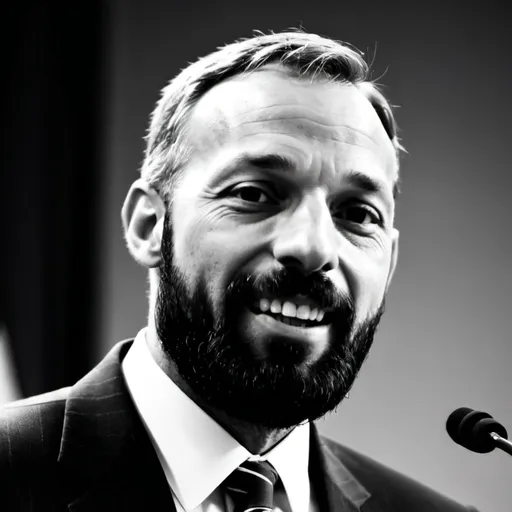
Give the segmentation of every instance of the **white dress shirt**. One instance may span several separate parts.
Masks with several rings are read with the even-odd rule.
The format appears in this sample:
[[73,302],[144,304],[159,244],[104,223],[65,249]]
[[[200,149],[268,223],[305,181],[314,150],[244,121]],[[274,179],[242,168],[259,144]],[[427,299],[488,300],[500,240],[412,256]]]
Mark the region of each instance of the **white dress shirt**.
[[[146,344],[145,328],[138,334],[121,365],[129,391],[154,446],[172,492],[177,512],[231,512],[233,508],[232,499],[218,487],[240,464],[249,459],[258,460],[213,419],[180,390],[155,362]],[[316,508],[312,499],[308,472],[310,428],[308,423],[299,426],[260,459],[267,460],[274,466],[282,481],[275,494],[275,512],[315,512]]]

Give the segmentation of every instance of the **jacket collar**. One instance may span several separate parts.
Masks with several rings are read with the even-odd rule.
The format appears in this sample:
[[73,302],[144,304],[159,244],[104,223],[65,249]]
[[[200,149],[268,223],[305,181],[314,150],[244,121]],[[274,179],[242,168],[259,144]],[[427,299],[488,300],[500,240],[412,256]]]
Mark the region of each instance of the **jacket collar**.
[[129,340],[117,344],[98,366],[71,388],[66,404],[63,429],[59,457],[59,461],[69,494],[67,498],[70,510],[74,512],[96,511],[100,512],[117,509],[132,510],[175,511],[172,495],[154,450],[128,394],[121,368],[121,362],[133,341]]
[[[128,393],[122,372],[121,363],[133,340],[127,340],[114,346],[104,359],[88,374],[71,388],[66,404],[59,459],[68,494],[67,498],[70,512],[105,512],[117,509],[138,511],[145,510],[175,512],[175,507],[168,484],[154,449]],[[341,462],[339,458],[321,437],[312,423],[310,442],[310,476],[314,495],[321,511],[378,512],[371,506],[368,492]]]
[[343,464],[340,459],[340,454],[336,455],[326,441],[320,436],[316,426],[312,423],[311,427],[310,456],[310,478],[318,504],[319,510],[357,512],[364,510],[366,512],[378,512],[371,505],[371,495],[367,490]]

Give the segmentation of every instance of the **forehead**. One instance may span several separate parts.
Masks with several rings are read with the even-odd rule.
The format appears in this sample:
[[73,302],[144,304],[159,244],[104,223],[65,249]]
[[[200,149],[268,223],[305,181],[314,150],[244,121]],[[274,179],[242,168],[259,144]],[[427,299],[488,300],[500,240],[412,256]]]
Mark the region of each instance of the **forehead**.
[[398,164],[394,148],[377,114],[370,103],[354,85],[295,77],[278,67],[270,66],[249,74],[240,75],[220,83],[202,96],[192,110],[188,128],[188,141],[192,148],[192,157],[203,161],[212,159],[222,150],[231,152],[245,151],[264,146],[274,146],[273,151],[290,150],[299,161],[316,161],[318,165],[322,165],[319,160],[328,161],[335,165],[362,165],[377,166],[392,183],[396,180]]

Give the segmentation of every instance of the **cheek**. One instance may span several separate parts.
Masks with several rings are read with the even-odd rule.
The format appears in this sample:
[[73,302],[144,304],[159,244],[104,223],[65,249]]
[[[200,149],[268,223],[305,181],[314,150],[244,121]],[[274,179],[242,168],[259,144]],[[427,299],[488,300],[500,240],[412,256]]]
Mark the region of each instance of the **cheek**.
[[370,314],[374,313],[381,304],[384,297],[390,269],[391,257],[391,252],[390,247],[385,247],[384,250],[373,252],[357,251],[357,254],[351,254],[351,257],[345,259],[345,270],[356,306],[356,310],[361,318],[365,317]]
[[384,264],[374,266],[373,272],[369,271],[365,278],[362,291],[362,296],[365,306],[365,311],[367,314],[372,313],[380,306],[384,298],[386,287],[389,266]]
[[180,235],[176,237],[175,248],[175,257],[176,265],[184,272],[191,287],[195,287],[199,281],[206,283],[208,294],[214,304],[221,304],[226,288],[247,262],[253,258],[257,250],[255,241],[258,237],[248,236],[247,232],[242,235],[236,229],[224,230],[214,229],[203,220],[196,223],[189,223]]

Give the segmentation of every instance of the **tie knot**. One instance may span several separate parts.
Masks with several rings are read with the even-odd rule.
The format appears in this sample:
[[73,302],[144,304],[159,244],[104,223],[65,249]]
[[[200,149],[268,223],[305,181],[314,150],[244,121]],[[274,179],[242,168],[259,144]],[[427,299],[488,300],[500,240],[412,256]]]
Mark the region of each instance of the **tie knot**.
[[266,461],[247,461],[242,464],[225,480],[224,485],[231,493],[235,501],[236,507],[236,512],[271,512],[273,509],[273,494],[274,486],[278,479],[278,475],[276,471],[270,463]]

